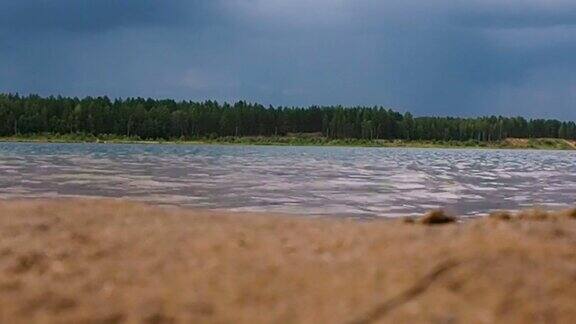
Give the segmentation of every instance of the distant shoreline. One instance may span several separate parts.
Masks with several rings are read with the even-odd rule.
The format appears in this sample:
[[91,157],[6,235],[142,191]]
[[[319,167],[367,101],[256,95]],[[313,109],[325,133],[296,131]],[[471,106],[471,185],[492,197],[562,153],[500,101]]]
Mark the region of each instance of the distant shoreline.
[[281,146],[350,147],[419,148],[450,148],[507,149],[562,150],[576,150],[576,142],[563,139],[547,138],[518,139],[514,138],[491,142],[483,141],[429,141],[383,140],[341,139],[331,139],[324,137],[290,136],[266,137],[261,136],[249,137],[229,137],[159,140],[143,140],[138,138],[109,136],[95,136],[79,134],[65,135],[44,134],[39,135],[0,137],[0,142],[49,143],[92,143],[115,144],[154,144],[207,145],[211,144],[232,145]]

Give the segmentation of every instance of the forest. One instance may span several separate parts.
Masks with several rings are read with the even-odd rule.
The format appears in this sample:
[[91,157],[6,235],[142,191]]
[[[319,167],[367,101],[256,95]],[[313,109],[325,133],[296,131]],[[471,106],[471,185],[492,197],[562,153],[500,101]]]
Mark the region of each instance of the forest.
[[576,139],[576,123],[547,119],[526,119],[522,117],[511,117],[493,116],[468,118],[446,117],[416,117],[408,112],[402,113],[381,107],[369,107],[313,106],[305,108],[293,107],[274,107],[241,101],[231,104],[212,101],[201,102],[132,98],[112,100],[106,97],[88,97],[84,98],[25,96],[14,94],[0,94],[0,136],[5,137],[36,134],[79,134],[121,136],[142,139],[183,139],[258,136],[284,136],[292,134],[314,133],[332,139],[402,140],[449,141],[497,141],[509,138],[545,138]]

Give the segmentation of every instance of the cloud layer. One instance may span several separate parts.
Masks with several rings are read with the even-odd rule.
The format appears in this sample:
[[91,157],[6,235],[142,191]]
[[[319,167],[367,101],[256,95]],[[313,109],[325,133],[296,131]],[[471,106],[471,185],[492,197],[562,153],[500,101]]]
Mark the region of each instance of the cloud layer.
[[182,99],[247,100],[276,105],[342,104],[347,105],[383,105],[420,114],[459,115],[504,114],[576,119],[576,89],[576,6],[573,1],[551,0],[476,0],[456,4],[452,1],[394,0],[384,2],[373,0],[225,0],[204,1],[101,0],[0,0],[3,9],[0,13],[0,91],[44,94],[172,97]]

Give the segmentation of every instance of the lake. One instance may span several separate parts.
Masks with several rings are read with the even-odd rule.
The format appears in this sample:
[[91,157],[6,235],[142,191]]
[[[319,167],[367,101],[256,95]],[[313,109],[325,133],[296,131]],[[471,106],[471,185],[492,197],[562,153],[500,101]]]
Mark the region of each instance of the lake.
[[126,198],[160,204],[242,211],[273,212],[313,215],[375,216],[391,217],[418,214],[434,208],[445,208],[461,215],[476,215],[502,209],[517,209],[535,206],[550,208],[569,206],[576,204],[576,153],[565,151],[384,148],[300,147],[193,145],[149,145],[0,143],[0,198],[103,197]]

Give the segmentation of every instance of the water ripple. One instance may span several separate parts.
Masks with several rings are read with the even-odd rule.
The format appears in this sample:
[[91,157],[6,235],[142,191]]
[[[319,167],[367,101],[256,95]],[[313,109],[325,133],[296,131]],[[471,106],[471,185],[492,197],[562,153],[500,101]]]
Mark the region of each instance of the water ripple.
[[105,197],[126,198],[156,203],[246,211],[264,211],[307,214],[386,216],[410,215],[443,206],[465,216],[500,209],[517,209],[537,205],[555,208],[575,204],[576,194],[576,156],[573,152],[555,151],[405,149],[223,146],[61,144],[0,143],[0,198],[31,197]]

